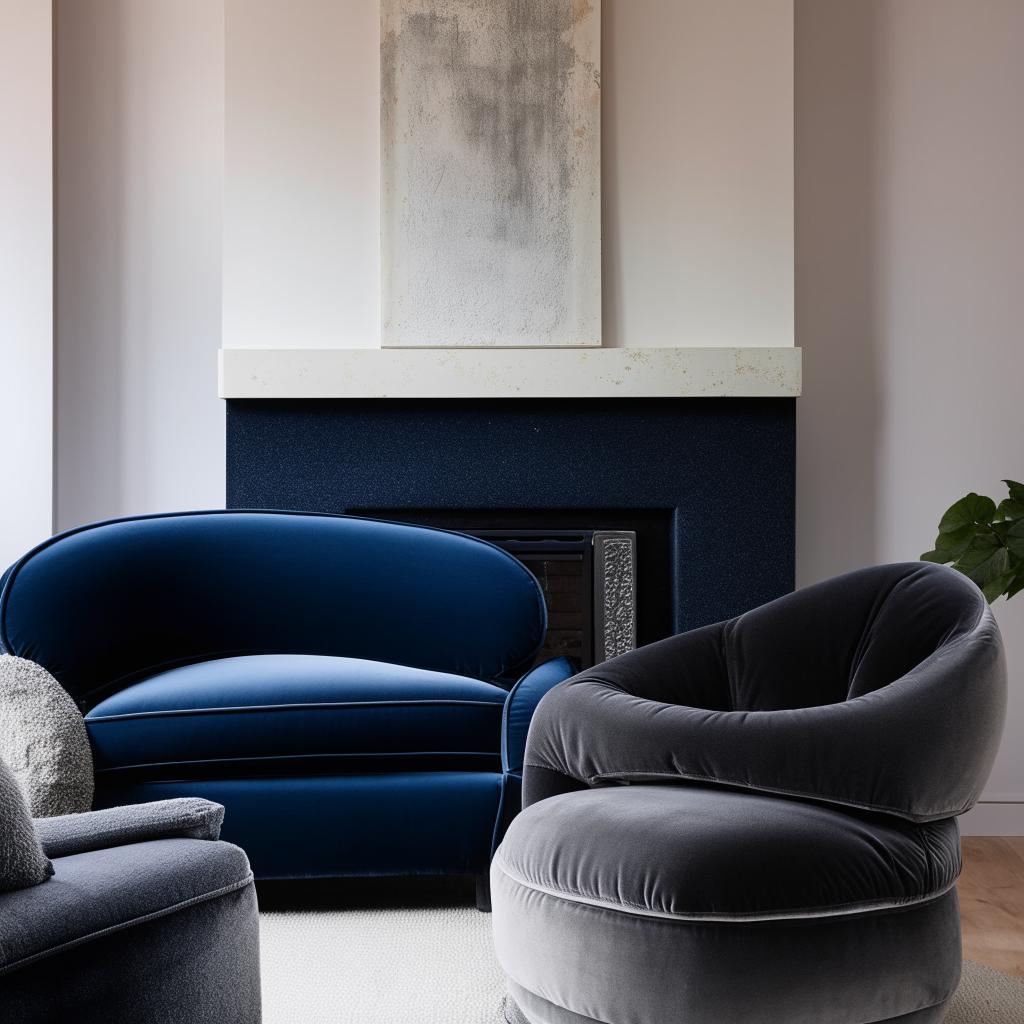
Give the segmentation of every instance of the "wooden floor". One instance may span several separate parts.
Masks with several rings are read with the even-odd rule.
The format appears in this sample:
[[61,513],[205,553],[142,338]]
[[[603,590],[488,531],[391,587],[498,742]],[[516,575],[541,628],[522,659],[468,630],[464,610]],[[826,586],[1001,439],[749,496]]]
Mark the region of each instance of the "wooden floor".
[[986,964],[1007,973],[1024,976],[1024,837],[964,837],[964,870],[958,885],[961,904],[965,958]]

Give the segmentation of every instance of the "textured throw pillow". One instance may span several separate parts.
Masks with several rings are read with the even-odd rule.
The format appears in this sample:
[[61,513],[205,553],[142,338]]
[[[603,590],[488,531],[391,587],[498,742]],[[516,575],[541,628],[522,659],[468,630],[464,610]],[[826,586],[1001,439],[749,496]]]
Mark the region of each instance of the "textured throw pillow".
[[31,661],[10,655],[0,655],[0,759],[6,761],[25,794],[32,816],[44,817],[91,810],[94,788],[92,756],[83,718],[74,701],[46,669]]
[[26,888],[46,881],[53,873],[53,867],[45,855],[36,833],[23,795],[17,781],[7,765],[0,761],[0,892]]

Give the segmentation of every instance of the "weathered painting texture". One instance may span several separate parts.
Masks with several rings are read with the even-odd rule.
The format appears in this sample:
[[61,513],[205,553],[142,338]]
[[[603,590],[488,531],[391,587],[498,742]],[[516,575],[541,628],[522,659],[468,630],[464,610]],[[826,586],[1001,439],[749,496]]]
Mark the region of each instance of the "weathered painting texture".
[[601,344],[600,217],[600,0],[381,0],[383,343],[387,346],[569,346]]

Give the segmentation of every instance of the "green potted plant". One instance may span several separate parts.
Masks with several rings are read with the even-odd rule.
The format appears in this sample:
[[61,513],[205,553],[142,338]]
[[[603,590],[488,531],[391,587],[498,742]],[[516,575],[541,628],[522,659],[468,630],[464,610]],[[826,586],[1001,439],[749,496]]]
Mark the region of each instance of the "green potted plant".
[[1024,484],[1005,479],[1010,494],[997,505],[993,499],[972,492],[953,504],[942,516],[934,549],[923,554],[921,560],[951,564],[980,587],[988,601],[992,602],[1002,595],[1009,599],[1024,588]]

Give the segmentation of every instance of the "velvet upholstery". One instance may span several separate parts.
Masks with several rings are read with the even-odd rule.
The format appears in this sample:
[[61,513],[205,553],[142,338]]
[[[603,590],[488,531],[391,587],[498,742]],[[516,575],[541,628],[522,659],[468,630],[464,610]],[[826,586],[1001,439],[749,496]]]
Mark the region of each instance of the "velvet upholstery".
[[802,921],[725,924],[643,917],[566,900],[512,884],[506,875],[492,875],[493,927],[498,958],[509,979],[509,992],[532,1024],[779,1024],[874,1024],[943,1006],[952,996],[959,981],[962,954],[956,891],[904,910]]
[[484,771],[422,771],[285,777],[149,781],[105,784],[97,789],[98,807],[197,795],[223,803],[228,809],[222,837],[246,850],[258,879],[372,875],[433,874],[485,874],[488,870],[501,801],[503,780],[499,770]]
[[504,707],[501,750],[504,771],[522,773],[529,727],[535,710],[540,701],[549,690],[575,673],[570,659],[562,657],[543,663],[522,677],[512,690]]
[[146,768],[148,777],[158,777],[162,768],[174,775],[184,763],[212,774],[253,770],[253,760],[264,775],[277,761],[276,770],[293,773],[301,762],[374,758],[379,769],[408,769],[413,763],[443,756],[456,763],[461,756],[498,755],[506,690],[491,683],[455,675],[356,659],[302,655],[268,655],[218,659],[169,670],[120,690],[93,708],[85,717],[98,773]]
[[[671,920],[753,922],[863,913],[881,909],[890,910],[934,899],[952,889],[961,868],[959,835],[955,818],[918,826],[893,816],[859,813],[764,795],[696,786],[636,785],[559,796],[544,800],[513,822],[495,859],[494,869],[521,886],[569,900]],[[580,851],[578,856],[564,857],[566,847]]]
[[209,797],[228,807],[225,837],[245,848],[259,877],[470,872],[485,875],[493,847],[519,807],[519,775],[507,785],[503,751],[520,767],[530,715],[543,692],[574,673],[566,658],[529,668],[545,638],[546,611],[538,582],[519,561],[495,546],[462,534],[351,517],[280,512],[199,512],[128,519],[82,527],[47,541],[16,562],[0,586],[0,649],[41,664],[72,695],[84,713],[96,771],[96,808],[173,797]]
[[129,683],[181,664],[245,654],[304,653],[382,661],[482,679],[508,678],[508,686],[535,655],[545,637],[546,611],[537,582],[519,561],[492,545],[460,534],[348,517],[274,512],[200,512],[126,519],[79,528],[45,542],[14,564],[0,598],[0,642],[7,651],[45,666],[85,709]]
[[926,563],[907,563],[863,569],[798,591],[731,620],[664,640],[590,669],[549,693],[539,705],[530,733],[524,775],[525,804],[551,792],[614,781],[683,779],[805,797],[927,821],[964,813],[977,800],[995,757],[1006,707],[1006,668],[998,629],[982,594],[969,580],[949,568]]
[[998,629],[978,588],[948,568],[916,563],[866,569],[800,591],[744,615],[634,651],[555,686],[541,699],[530,726],[523,772],[525,811],[510,825],[491,867],[495,945],[509,981],[508,1019],[515,1024],[855,1024],[939,1022],[958,982],[962,959],[955,882],[961,867],[956,817],[976,801],[995,756],[1005,711],[1006,672]]
[[[532,1024],[532,1021],[541,1020],[548,1024],[604,1024],[589,1017],[573,1013],[547,1001],[520,987],[510,980],[508,986],[510,996],[503,1002],[504,1020],[509,1024]],[[878,1022],[876,1024],[937,1024],[944,1020],[949,1006],[949,999],[940,1003]],[[533,1016],[527,1017],[520,1009],[516,1001],[521,1001],[523,1005],[529,1007]]]

